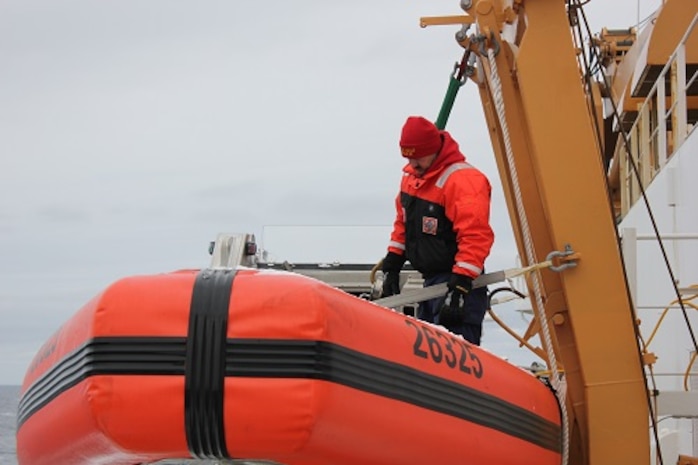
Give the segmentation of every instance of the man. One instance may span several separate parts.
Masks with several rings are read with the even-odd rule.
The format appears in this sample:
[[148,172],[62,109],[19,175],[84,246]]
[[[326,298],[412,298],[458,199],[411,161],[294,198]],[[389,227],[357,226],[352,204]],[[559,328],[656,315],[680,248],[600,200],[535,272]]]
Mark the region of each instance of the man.
[[483,272],[485,260],[489,253],[495,237],[489,223],[491,187],[485,175],[467,163],[456,142],[448,132],[439,130],[433,123],[422,117],[410,115],[402,129],[400,144],[402,154],[407,160],[399,194],[396,199],[397,213],[387,253],[382,266],[384,274],[383,297],[400,293],[399,272],[407,259],[423,276],[425,286],[448,282],[448,291],[445,297],[420,303],[417,313],[418,318],[441,325],[476,345],[480,344],[483,320],[488,304],[486,287],[472,289],[473,280]]

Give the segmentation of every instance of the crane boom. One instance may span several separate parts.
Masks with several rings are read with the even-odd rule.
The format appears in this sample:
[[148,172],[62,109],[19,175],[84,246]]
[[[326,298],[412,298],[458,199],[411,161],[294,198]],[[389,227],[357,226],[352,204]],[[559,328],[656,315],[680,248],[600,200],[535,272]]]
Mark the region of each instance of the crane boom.
[[[583,85],[565,2],[558,0],[525,0],[514,2],[513,9],[496,0],[475,0],[461,3],[470,17],[462,23],[476,23],[479,33],[474,39],[461,41],[461,45],[480,51],[478,86],[520,256],[525,265],[544,260],[549,253],[570,247],[580,256],[579,265],[560,273],[542,271],[528,280],[536,315],[543,315],[550,329],[550,338],[541,337],[544,347],[557,358],[566,381],[569,434],[569,463],[601,465],[624,463],[649,463],[650,450],[648,424],[649,412],[646,386],[631,300],[629,296],[618,239],[607,188],[601,150],[592,116],[594,107]],[[503,38],[505,27],[513,30],[508,41]]]

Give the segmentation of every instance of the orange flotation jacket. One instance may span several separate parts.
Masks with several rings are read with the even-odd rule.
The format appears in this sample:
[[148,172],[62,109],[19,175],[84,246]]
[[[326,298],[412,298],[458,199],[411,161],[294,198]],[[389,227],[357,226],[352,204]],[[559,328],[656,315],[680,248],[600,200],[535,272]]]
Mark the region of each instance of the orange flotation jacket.
[[452,272],[477,277],[483,272],[485,260],[489,253],[495,237],[489,223],[491,187],[485,175],[466,161],[456,142],[449,133],[444,131],[442,147],[431,167],[420,177],[409,164],[405,166],[399,194],[396,199],[397,213],[388,250],[406,257],[414,267],[427,277],[446,272]]

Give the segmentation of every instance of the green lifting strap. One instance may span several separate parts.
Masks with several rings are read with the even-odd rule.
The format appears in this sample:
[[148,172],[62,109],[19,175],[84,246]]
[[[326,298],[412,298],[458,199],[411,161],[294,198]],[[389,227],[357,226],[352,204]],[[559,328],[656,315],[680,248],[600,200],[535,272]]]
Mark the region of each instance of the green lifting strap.
[[457,93],[463,83],[453,75],[452,75],[449,81],[449,85],[437,119],[435,124],[439,130],[444,130],[454,104]]
[[460,63],[455,64],[453,73],[451,75],[445,97],[435,124],[439,130],[444,130],[445,128],[456,98],[458,91],[465,81],[467,64],[471,50],[467,49],[466,50]]

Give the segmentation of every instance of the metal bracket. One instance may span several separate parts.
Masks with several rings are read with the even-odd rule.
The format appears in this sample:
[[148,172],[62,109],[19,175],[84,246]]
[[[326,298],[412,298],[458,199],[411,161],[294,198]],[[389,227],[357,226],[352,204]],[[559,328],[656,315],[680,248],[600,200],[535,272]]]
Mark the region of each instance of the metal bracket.
[[479,44],[478,53],[483,57],[487,57],[486,43],[489,42],[494,50],[495,57],[500,51],[500,43],[496,40],[494,32],[490,32],[490,38],[483,34],[478,34],[473,36],[471,40],[472,44]]
[[560,272],[566,269],[578,266],[576,261],[580,259],[579,254],[575,253],[570,244],[567,244],[564,251],[551,251],[545,259],[553,263],[549,268],[551,271]]
[[428,26],[445,25],[473,24],[475,21],[475,17],[468,15],[459,15],[455,16],[444,16],[422,17],[420,19],[420,27],[424,28]]
[[214,242],[209,245],[209,253],[212,255],[210,268],[234,268],[238,266],[252,267],[256,267],[256,243],[254,234],[248,234],[232,233],[234,234],[220,233]]

